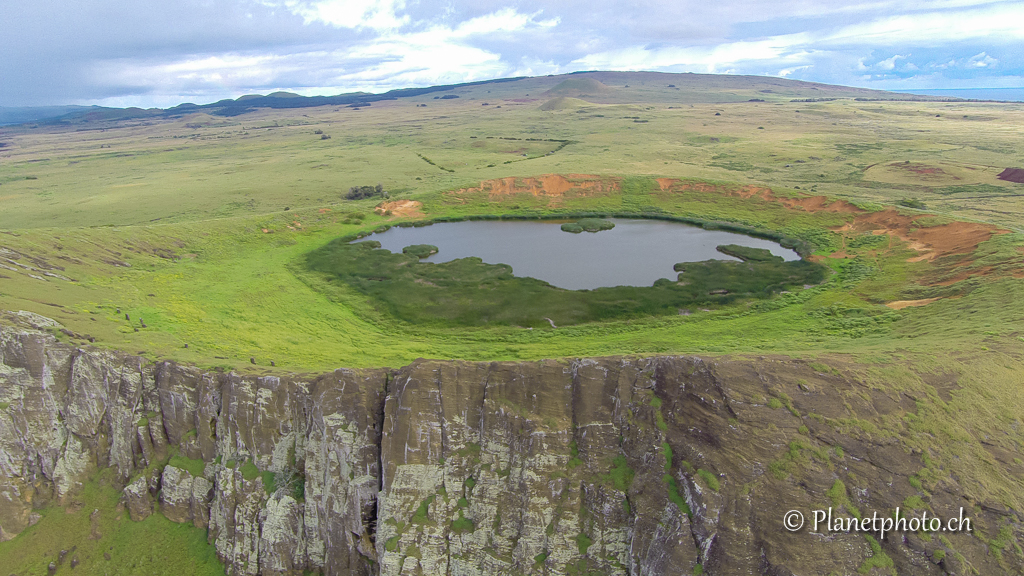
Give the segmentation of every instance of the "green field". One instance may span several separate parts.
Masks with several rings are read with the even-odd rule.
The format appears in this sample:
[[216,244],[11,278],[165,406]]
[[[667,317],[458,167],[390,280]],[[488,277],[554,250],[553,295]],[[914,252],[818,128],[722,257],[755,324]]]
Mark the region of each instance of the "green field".
[[[1024,104],[855,100],[867,91],[712,78],[701,92],[696,75],[607,74],[597,84],[550,77],[456,89],[459,99],[435,100],[429,95],[375,103],[370,107],[261,110],[228,119],[201,113],[178,118],[0,128],[0,269],[0,310],[35,312],[63,323],[61,340],[213,368],[261,373],[326,371],[339,367],[399,367],[420,357],[501,360],[640,354],[791,355],[848,367],[889,394],[914,393],[922,409],[909,425],[912,441],[931,452],[934,465],[921,473],[933,486],[956,475],[974,495],[1020,505],[1020,480],[977,454],[979,438],[992,436],[1011,453],[1024,447],[1020,418],[1024,329],[1024,253],[1024,186],[995,178],[1006,167],[1024,167]],[[801,278],[761,275],[737,297],[709,298],[705,279],[739,274],[727,263],[687,266],[694,292],[682,298],[669,286],[609,290],[585,298],[509,275],[507,268],[470,261],[420,265],[416,254],[374,254],[338,241],[401,222],[474,218],[576,218],[582,215],[657,217],[740,229],[798,244],[806,258]],[[0,549],[14,555],[56,550],[58,510],[51,509],[38,526]],[[951,398],[930,397],[919,374],[958,374],[961,389]],[[83,502],[118,520],[106,488],[98,484]],[[349,188],[379,183],[390,197],[344,200]],[[461,302],[442,301],[430,295],[431,284],[446,286]],[[195,546],[195,533],[177,528],[173,546]],[[480,304],[485,287],[501,291],[497,306]],[[748,253],[742,266],[783,267]],[[381,267],[390,269],[390,284],[365,280]],[[132,560],[147,567],[165,560],[156,552]],[[81,511],[59,530],[85,530]],[[99,566],[101,549],[80,551]],[[40,556],[19,564],[37,571]],[[114,544],[128,555],[135,540]],[[154,517],[139,525],[141,531],[165,519]]]
[[[766,79],[760,84],[724,77],[700,77],[719,91],[697,92],[689,75],[640,75],[632,79],[606,72],[601,82],[544,78],[456,89],[460,99],[434,100],[432,95],[382,102],[360,109],[330,107],[258,111],[229,119],[198,113],[175,119],[3,128],[0,172],[0,228],[7,229],[2,246],[24,256],[12,259],[56,276],[7,264],[0,292],[0,308],[49,315],[94,344],[209,366],[243,368],[243,359],[292,370],[324,370],[339,366],[400,365],[418,357],[507,359],[596,354],[887,349],[895,344],[891,331],[944,305],[905,309],[883,330],[838,331],[808,312],[835,304],[889,315],[881,303],[963,293],[963,286],[935,286],[937,276],[956,277],[959,259],[992,273],[969,245],[961,255],[909,263],[915,253],[893,234],[880,246],[863,231],[834,232],[854,218],[850,213],[819,210],[801,195],[827,195],[872,210],[913,197],[929,210],[900,208],[910,218],[933,214],[984,221],[1015,231],[1024,217],[1020,185],[996,180],[1000,167],[1020,165],[1022,104],[857,101],[866,91],[818,93],[803,85]],[[317,288],[318,279],[295,270],[306,254],[332,240],[408,219],[497,215],[544,216],[593,211],[723,221],[813,243],[819,255],[846,250],[825,263],[840,272],[854,266],[862,278],[856,285],[836,278],[812,295],[788,294],[754,320],[742,309],[720,308],[680,318],[636,318],[533,334],[505,326],[468,328],[457,333],[406,323],[350,287]],[[552,184],[555,195],[474,189],[484,180],[531,177],[551,173],[595,175],[598,188],[573,192],[573,177]],[[979,249],[1003,271],[990,279],[1015,289],[1012,255],[1021,238],[1016,234],[996,236]],[[391,199],[421,202],[420,210],[382,215],[373,210],[381,199],[343,200],[350,187],[383,184]],[[541,104],[564,95],[601,103],[571,110],[541,111]],[[679,178],[690,184],[668,193],[650,179]],[[744,186],[771,187],[770,199],[741,190]],[[920,173],[924,165],[947,169],[920,179],[904,161]],[[820,102],[790,101],[818,95],[845,98]]]

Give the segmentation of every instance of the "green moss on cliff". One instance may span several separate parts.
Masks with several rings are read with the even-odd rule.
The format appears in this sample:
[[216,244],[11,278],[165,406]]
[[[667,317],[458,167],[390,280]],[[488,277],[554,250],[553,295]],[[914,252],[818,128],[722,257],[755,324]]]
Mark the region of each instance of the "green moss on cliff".
[[451,523],[451,531],[458,534],[475,532],[475,525],[472,520],[464,517],[460,509],[460,516]]
[[206,463],[201,459],[194,459],[188,458],[175,452],[168,461],[168,465],[188,471],[193,476],[203,476],[204,474]]
[[685,500],[680,494],[676,480],[672,475],[667,474],[663,476],[663,481],[666,483],[669,500],[675,504],[683,512],[689,516],[693,515],[692,514],[691,510]]
[[625,456],[618,455],[613,458],[612,467],[608,474],[602,477],[602,480],[606,482],[619,491],[626,492],[632,483],[635,476],[635,470],[628,466]]
[[718,492],[720,489],[720,481],[716,475],[704,469],[698,469],[697,474],[711,490]]
[[247,461],[241,466],[240,471],[242,475],[244,480],[249,481],[253,480],[260,475],[260,472],[256,465],[251,461]]
[[869,574],[876,568],[891,570],[894,566],[893,560],[883,551],[879,542],[872,535],[864,534],[864,538],[868,542],[872,555],[868,558],[859,566],[857,570],[859,574]]
[[436,498],[436,495],[431,495],[422,501],[410,520],[410,524],[425,524],[432,523],[428,516],[430,506],[432,505]]
[[576,537],[576,541],[580,555],[586,555],[589,547],[593,544],[593,540],[586,534],[581,532]]

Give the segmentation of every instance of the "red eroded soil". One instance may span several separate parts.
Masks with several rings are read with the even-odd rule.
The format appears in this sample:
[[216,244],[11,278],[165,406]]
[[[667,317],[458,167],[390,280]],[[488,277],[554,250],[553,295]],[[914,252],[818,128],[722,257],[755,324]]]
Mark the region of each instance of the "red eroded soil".
[[[843,200],[831,200],[825,196],[780,197],[775,195],[769,188],[746,185],[737,189],[703,183],[683,183],[677,179],[657,179],[661,191],[674,191],[693,190],[712,193],[723,193],[744,198],[758,198],[766,201],[777,202],[789,208],[798,207],[811,212],[830,212],[856,214],[853,221],[837,229],[837,231],[852,230],[877,234],[885,234],[901,239],[920,254],[908,261],[931,261],[942,256],[970,254],[983,242],[989,240],[993,235],[1007,232],[988,225],[964,222],[953,222],[939,226],[921,227],[915,221],[931,215],[903,215],[893,208],[871,214]],[[943,285],[949,285],[972,276],[984,275],[991,272],[991,268],[966,269],[960,274],[937,283]],[[922,174],[942,174],[942,169],[910,165],[913,171],[922,170]],[[849,256],[844,250],[829,255],[835,259]],[[811,261],[821,261],[823,257],[811,257]],[[961,262],[958,266],[964,266],[970,262]],[[907,165],[895,164],[902,167]]]
[[844,201],[832,201],[824,196],[807,196],[792,198],[775,196],[770,188],[749,185],[736,188],[699,182],[683,182],[677,179],[665,178],[656,179],[661,191],[692,191],[727,194],[744,198],[759,198],[767,201],[780,203],[789,208],[798,206],[808,211],[815,212],[819,211],[853,213],[858,213],[863,211]]
[[1024,183],[1024,169],[1020,168],[1005,168],[997,177],[998,179],[1016,183]]
[[864,212],[852,204],[839,200],[831,200],[825,196],[815,196],[796,198],[779,198],[772,196],[770,192],[764,198],[777,201],[789,208],[799,206],[808,211],[813,212],[858,213]]
[[661,191],[665,191],[669,189],[680,181],[678,179],[664,178],[657,178],[656,181],[659,186]]
[[566,175],[548,174],[542,176],[526,178],[509,177],[498,179],[482,181],[479,187],[466,188],[447,193],[457,196],[463,194],[486,193],[492,201],[509,195],[528,194],[537,197],[550,197],[553,203],[565,196],[590,196],[619,190],[619,180],[591,175],[573,174]]
[[981,242],[989,240],[994,234],[1007,232],[990,225],[965,222],[957,222],[931,227],[917,227],[915,220],[929,216],[911,216],[903,215],[893,208],[882,211],[858,215],[853,223],[843,228],[861,231],[882,231],[906,241],[910,247],[923,254],[910,261],[932,260],[938,257],[957,254],[967,254],[973,252]]

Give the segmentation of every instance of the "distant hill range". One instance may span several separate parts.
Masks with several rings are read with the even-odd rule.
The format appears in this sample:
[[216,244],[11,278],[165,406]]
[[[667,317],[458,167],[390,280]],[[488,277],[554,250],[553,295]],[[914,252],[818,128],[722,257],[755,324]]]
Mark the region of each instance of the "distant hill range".
[[167,109],[115,108],[96,106],[62,106],[7,108],[0,107],[0,125],[31,123],[53,124],[98,122],[161,117],[176,117],[199,112],[225,117],[237,116],[263,108],[280,109],[331,106],[364,107],[380,101],[419,97],[442,92],[433,99],[475,98],[496,99],[570,97],[600,103],[677,102],[683,104],[752,101],[818,101],[835,99],[886,100],[962,101],[962,98],[897,93],[760,76],[643,72],[606,72],[590,71],[554,76],[506,78],[458,84],[392,90],[381,94],[357,92],[328,96],[304,96],[287,92],[276,92],[265,95],[253,94],[202,105],[186,103]]

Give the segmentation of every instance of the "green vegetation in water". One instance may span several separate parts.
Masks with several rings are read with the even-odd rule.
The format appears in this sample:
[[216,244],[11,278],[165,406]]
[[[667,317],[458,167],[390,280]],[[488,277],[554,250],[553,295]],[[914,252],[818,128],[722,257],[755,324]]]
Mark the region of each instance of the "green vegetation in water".
[[677,264],[678,281],[663,279],[648,287],[624,286],[575,291],[559,289],[537,279],[516,277],[508,265],[483,263],[479,258],[466,258],[440,263],[421,263],[415,254],[397,254],[376,248],[377,242],[349,243],[350,237],[337,239],[308,254],[305,260],[306,269],[331,279],[317,284],[331,295],[334,283],[342,283],[376,299],[384,309],[400,320],[417,324],[441,323],[467,326],[500,324],[530,327],[545,327],[549,319],[559,326],[602,320],[661,315],[677,315],[680,308],[723,305],[747,298],[763,299],[783,290],[821,282],[825,276],[826,268],[807,261],[784,262],[780,260],[743,262],[717,261]]
[[731,244],[717,246],[716,250],[724,254],[738,258],[745,262],[761,262],[780,263],[785,261],[782,257],[773,255],[769,250],[760,248],[755,248]]
[[434,254],[437,254],[439,250],[436,246],[424,244],[405,246],[402,250],[403,254],[408,254],[416,257],[420,259],[426,258]]
[[583,218],[574,223],[566,223],[561,225],[561,230],[567,232],[574,233],[589,232],[594,233],[605,230],[609,230],[615,227],[615,224],[611,221],[599,218]]

